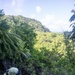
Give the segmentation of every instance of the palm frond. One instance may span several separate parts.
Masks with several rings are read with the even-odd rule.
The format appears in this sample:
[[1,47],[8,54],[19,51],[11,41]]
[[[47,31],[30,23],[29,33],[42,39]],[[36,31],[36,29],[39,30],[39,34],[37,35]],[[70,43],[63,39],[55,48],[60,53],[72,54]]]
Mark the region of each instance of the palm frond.
[[3,9],[0,9],[0,16],[1,18],[4,14]]
[[75,13],[75,10],[74,9],[70,12]]
[[74,27],[75,26],[75,22],[71,24],[70,23],[70,28],[71,26]]
[[75,14],[73,14],[69,20],[71,22],[75,20]]

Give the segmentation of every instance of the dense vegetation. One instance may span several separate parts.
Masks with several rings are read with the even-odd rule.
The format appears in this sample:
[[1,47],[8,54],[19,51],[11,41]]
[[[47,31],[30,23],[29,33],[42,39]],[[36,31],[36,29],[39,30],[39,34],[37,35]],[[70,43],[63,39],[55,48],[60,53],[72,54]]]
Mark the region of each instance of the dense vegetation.
[[[22,74],[23,75],[75,75],[75,58],[74,35],[74,29],[75,27],[73,23],[73,28],[72,32],[65,32],[60,34],[58,33],[54,33],[50,32],[48,28],[44,27],[40,22],[33,19],[27,18],[20,16],[10,16],[4,15],[4,14],[3,10],[0,10],[0,74],[4,72],[4,71],[10,67],[15,66],[19,68],[21,70]],[[70,20],[72,21],[72,17]],[[75,12],[74,14],[73,17],[75,14]]]
[[[34,19],[27,18],[20,15],[19,16],[10,16],[10,15],[5,15],[3,19],[6,19],[6,20],[9,23],[10,26],[12,22],[12,26],[13,26],[13,24],[15,24],[18,23],[20,25],[20,23],[26,23],[34,29],[35,32],[38,32],[41,31],[41,32],[50,32],[49,29],[42,25],[41,22]],[[19,22],[19,23],[18,22]]]

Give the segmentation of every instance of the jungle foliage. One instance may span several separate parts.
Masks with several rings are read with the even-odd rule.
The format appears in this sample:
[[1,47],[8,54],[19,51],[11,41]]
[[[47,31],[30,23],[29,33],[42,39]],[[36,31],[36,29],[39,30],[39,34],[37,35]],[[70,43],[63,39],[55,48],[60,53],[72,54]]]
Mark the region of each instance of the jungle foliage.
[[[22,70],[22,75],[75,75],[75,57],[74,40],[73,42],[74,38],[72,40],[71,36],[74,36],[72,35],[70,36],[71,32],[67,32],[61,33],[62,34],[50,32],[48,28],[44,27],[39,21],[33,19],[22,17],[24,16],[15,16],[5,15],[2,9],[1,11],[0,9],[0,71],[2,70],[4,71],[10,67],[15,66]],[[6,61],[11,62],[10,66],[9,66],[2,62],[8,62]],[[1,64],[5,65],[3,70],[2,68],[3,66]],[[70,20],[72,21],[71,18]]]

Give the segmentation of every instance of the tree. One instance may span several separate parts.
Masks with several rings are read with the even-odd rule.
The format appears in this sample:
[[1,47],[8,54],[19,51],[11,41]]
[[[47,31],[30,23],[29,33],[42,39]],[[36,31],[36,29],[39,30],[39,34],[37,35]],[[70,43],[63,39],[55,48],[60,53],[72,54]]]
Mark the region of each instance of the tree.
[[0,60],[3,60],[1,61],[6,60],[8,59],[13,61],[11,62],[16,62],[18,59],[18,61],[22,61],[22,55],[25,59],[26,55],[26,54],[23,50],[23,46],[21,44],[22,41],[18,35],[10,32],[9,33],[10,27],[7,23],[5,18],[3,21],[4,14],[3,10],[0,10]]
[[74,46],[75,36],[75,11],[74,8],[71,12],[74,14],[70,17],[69,21],[72,22],[74,22],[69,26],[73,26],[71,27],[73,28],[71,32],[70,39],[72,39],[73,50],[74,50]]
[[[16,17],[15,16],[11,16],[12,20],[9,17],[10,21],[13,21],[13,23],[12,22],[10,23],[11,28],[10,28],[10,32],[15,33],[16,35],[18,35],[23,42],[24,43],[24,50],[26,48],[30,50],[33,50],[33,46],[35,42],[34,40],[35,40],[36,33],[33,31],[34,29],[29,25],[27,23],[25,23],[25,21],[23,21],[21,17],[18,16]],[[13,24],[13,25],[12,25]]]
[[0,9],[0,17],[4,15],[3,9]]

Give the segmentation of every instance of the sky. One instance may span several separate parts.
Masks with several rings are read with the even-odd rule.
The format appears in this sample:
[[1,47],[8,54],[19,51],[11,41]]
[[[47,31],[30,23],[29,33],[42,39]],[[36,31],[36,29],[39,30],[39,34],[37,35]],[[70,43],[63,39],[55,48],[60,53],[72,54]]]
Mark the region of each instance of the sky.
[[72,11],[70,10],[75,9],[74,3],[75,5],[75,0],[0,0],[0,9],[4,9],[5,14],[8,15],[21,15],[25,17],[31,18],[39,21],[46,27],[50,29],[50,31],[55,32],[57,32],[70,31],[71,29],[69,20],[70,18],[70,17],[74,14],[70,12]]

